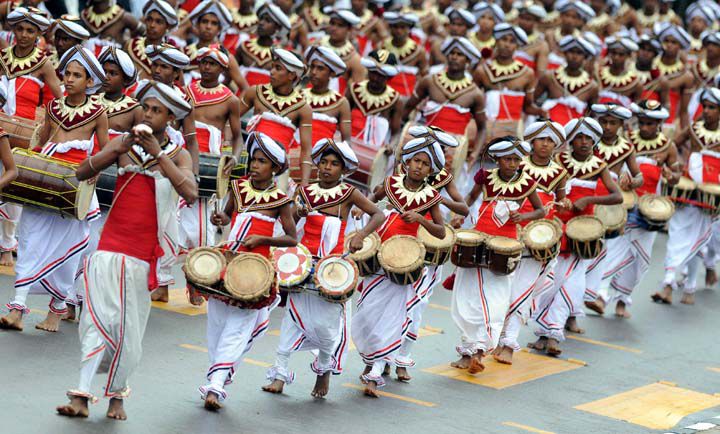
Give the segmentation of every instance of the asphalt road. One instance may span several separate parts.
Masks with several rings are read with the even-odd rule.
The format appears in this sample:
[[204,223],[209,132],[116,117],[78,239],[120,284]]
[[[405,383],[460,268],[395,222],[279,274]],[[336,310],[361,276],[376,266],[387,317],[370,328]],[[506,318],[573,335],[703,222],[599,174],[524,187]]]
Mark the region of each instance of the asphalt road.
[[[31,296],[32,313],[27,316],[24,333],[0,331],[1,360],[4,393],[0,394],[0,433],[273,433],[340,432],[344,434],[373,432],[412,433],[610,433],[685,432],[680,428],[720,415],[720,376],[720,346],[716,346],[720,290],[700,290],[695,306],[652,304],[648,295],[661,283],[665,237],[661,236],[656,244],[651,271],[636,294],[630,320],[620,320],[606,314],[605,319],[592,314],[580,321],[588,332],[565,342],[561,359],[553,359],[524,352],[517,354],[515,366],[505,367],[490,363],[486,372],[474,376],[460,375],[447,364],[456,357],[454,347],[459,337],[449,314],[450,292],[438,287],[425,316],[423,335],[414,347],[415,366],[409,385],[390,380],[381,399],[363,398],[359,388],[360,359],[354,352],[345,375],[333,377],[328,399],[315,401],[309,394],[315,379],[309,368],[310,354],[295,354],[290,362],[298,378],[280,397],[264,393],[265,369],[273,362],[283,310],[273,311],[270,332],[250,351],[230,387],[225,409],[214,415],[203,410],[197,387],[203,383],[208,361],[205,346],[205,315],[177,301],[166,309],[153,308],[144,343],[144,357],[131,385],[134,393],[125,403],[130,420],[118,422],[105,419],[106,400],[93,406],[88,420],[71,420],[55,415],[54,406],[66,402],[65,390],[76,386],[80,355],[76,325],[64,322],[58,334],[38,331],[32,326],[43,319],[47,303],[46,296]],[[0,279],[0,298],[10,299],[13,280],[7,271]],[[521,344],[533,339],[530,328],[522,330]],[[96,394],[100,394],[102,374],[96,382]]]

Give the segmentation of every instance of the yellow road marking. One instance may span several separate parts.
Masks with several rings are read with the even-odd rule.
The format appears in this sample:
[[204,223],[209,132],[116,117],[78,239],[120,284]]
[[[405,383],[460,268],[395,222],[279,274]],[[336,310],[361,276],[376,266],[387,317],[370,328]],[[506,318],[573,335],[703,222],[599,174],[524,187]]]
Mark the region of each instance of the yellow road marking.
[[207,313],[207,302],[200,306],[191,305],[188,300],[185,292],[185,288],[175,288],[173,289],[169,289],[169,302],[165,303],[159,302],[152,302],[152,307],[185,315],[192,316],[203,315]]
[[542,430],[529,426],[513,422],[508,421],[506,422],[502,422],[502,425],[508,426],[520,429],[526,431],[541,434],[555,434],[554,432]]
[[640,354],[644,351],[637,349],[631,348],[609,343],[595,340],[583,337],[572,335],[566,335],[566,338],[582,342],[596,345],[614,349],[628,352],[636,354]]
[[483,362],[486,370],[473,376],[465,370],[457,369],[445,364],[425,369],[422,372],[445,376],[453,379],[496,389],[502,389],[542,378],[548,376],[581,368],[579,364],[559,359],[539,355],[520,350],[513,355],[513,365],[506,365],[498,363],[491,357],[484,357]]
[[716,367],[706,367],[707,370],[715,372],[720,373],[720,368]]
[[654,383],[605,398],[577,406],[576,409],[619,420],[625,421],[651,429],[664,430],[672,428],[684,418],[694,413],[720,405],[720,397],[715,396],[661,383]]
[[450,307],[434,303],[429,303],[428,306],[432,308],[442,310],[449,311],[451,310]]
[[[407,402],[426,407],[437,407],[438,404],[426,401],[418,400],[416,399],[378,390],[377,393],[381,396],[392,398]],[[342,387],[346,387],[363,391],[365,387],[354,384],[348,383],[344,383]]]
[[272,329],[267,332],[268,335],[273,336],[280,336],[280,329]]
[[[272,366],[272,364],[248,358],[243,358],[242,362],[250,364],[267,368]],[[180,347],[196,351],[207,353],[209,351],[204,347],[198,346],[190,344],[179,344]]]

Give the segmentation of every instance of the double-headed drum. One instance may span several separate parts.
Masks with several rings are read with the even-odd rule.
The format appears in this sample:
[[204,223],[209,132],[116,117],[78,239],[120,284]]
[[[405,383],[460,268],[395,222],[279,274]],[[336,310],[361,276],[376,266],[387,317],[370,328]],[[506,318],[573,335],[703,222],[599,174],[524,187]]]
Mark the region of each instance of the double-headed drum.
[[605,228],[602,222],[597,217],[591,216],[578,216],[569,220],[566,226],[566,234],[571,249],[576,255],[582,259],[593,259],[601,254],[603,247],[603,239],[605,232]]
[[38,122],[20,117],[10,116],[0,112],[0,126],[8,135],[8,140],[11,148],[17,148],[32,149],[37,146],[39,140],[40,126]]
[[451,262],[455,265],[462,268],[475,268],[484,265],[485,257],[485,242],[487,235],[476,230],[468,229],[464,229],[456,231],[456,241],[451,253]]
[[720,184],[706,183],[700,183],[697,188],[699,199],[703,206],[704,211],[711,215],[716,216],[720,213]]
[[454,229],[449,225],[445,223],[445,237],[442,239],[437,238],[429,234],[425,228],[421,226],[418,231],[418,237],[425,247],[426,252],[425,257],[425,262],[432,265],[441,265],[449,260],[453,247],[456,241],[456,234]]
[[620,190],[623,197],[623,201],[622,206],[627,210],[631,210],[636,206],[638,201],[638,197],[637,193],[633,190],[625,191],[627,190]]
[[257,309],[271,305],[277,295],[277,281],[274,267],[270,260],[259,254],[254,253],[240,252],[227,264],[224,280],[224,287],[227,292],[244,307]]
[[387,277],[394,283],[401,285],[406,285],[414,283],[421,278],[424,269],[425,249],[424,245],[416,238],[408,235],[397,235],[388,239],[381,245],[377,255],[377,258],[381,266],[385,271]]
[[359,271],[354,261],[345,258],[341,255],[330,255],[321,259],[317,264],[313,279],[316,287],[321,297],[330,302],[339,303],[343,303],[352,297],[358,282],[359,275]]
[[97,178],[95,184],[95,189],[99,204],[104,209],[108,209],[111,207],[117,180],[117,166],[113,164],[102,171]]
[[199,173],[200,181],[198,188],[200,197],[209,198],[215,193],[219,199],[224,198],[229,190],[230,181],[244,176],[247,172],[247,154],[241,155],[240,160],[233,170],[229,177],[224,174],[223,169],[231,157],[227,155],[218,155],[207,153],[199,153]]
[[309,250],[303,244],[297,244],[296,246],[290,247],[281,247],[273,248],[271,252],[271,257],[276,267],[278,282],[283,289],[289,292],[300,292],[304,289],[302,285],[306,282],[312,271],[312,256]]
[[595,205],[594,215],[602,222],[605,228],[605,234],[604,238],[609,239],[622,235],[627,221],[627,209],[621,204],[617,205]]
[[535,260],[542,262],[547,262],[552,260],[559,254],[561,242],[562,231],[554,221],[543,219],[532,221],[525,227],[522,234],[522,239],[523,243]]
[[516,239],[500,236],[491,236],[485,242],[485,247],[487,258],[487,268],[495,274],[504,275],[508,275],[514,272],[522,257],[523,243]]
[[212,287],[218,284],[222,279],[223,273],[227,265],[225,254],[220,249],[209,247],[201,247],[190,250],[187,255],[184,266],[184,272],[189,283],[198,285]]
[[687,177],[682,176],[675,185],[670,185],[664,178],[662,184],[662,195],[670,198],[674,202],[682,204],[695,200],[697,185],[694,181]]
[[[381,269],[377,256],[381,243],[379,235],[377,233],[373,232],[363,239],[363,247],[358,251],[349,254],[349,258],[353,260],[357,265],[360,276],[366,276],[375,274]],[[346,235],[344,245],[344,252],[350,252],[349,245],[351,240],[358,232],[352,232]]]
[[641,196],[638,203],[638,210],[640,214],[647,223],[647,231],[658,231],[663,230],[675,211],[675,205],[671,200],[663,196],[649,194]]

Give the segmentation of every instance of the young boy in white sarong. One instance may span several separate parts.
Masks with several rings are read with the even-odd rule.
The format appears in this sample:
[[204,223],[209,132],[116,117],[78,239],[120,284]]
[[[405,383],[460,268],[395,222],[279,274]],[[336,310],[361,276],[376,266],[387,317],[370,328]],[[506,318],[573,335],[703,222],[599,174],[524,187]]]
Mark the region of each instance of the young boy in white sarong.
[[[521,326],[531,317],[536,300],[541,304],[548,296],[552,297],[553,280],[551,274],[556,262],[555,259],[540,262],[526,251],[515,271],[511,288],[510,303],[500,337],[499,344],[493,354],[494,359],[503,364],[512,364],[513,353],[520,350],[518,339]],[[564,128],[559,123],[548,121],[539,121],[528,125],[524,132],[524,140],[530,143],[532,150],[531,154],[523,159],[522,170],[528,173],[537,185],[536,193],[542,202],[546,212],[545,218],[550,220],[554,218],[556,203],[562,203],[565,197],[565,185],[568,172],[553,159],[554,151],[565,142]],[[518,213],[532,212],[533,208],[531,201],[525,201]],[[520,224],[524,227],[530,221],[526,221]]]
[[[229,238],[225,245],[229,250],[254,253],[270,258],[270,246],[289,247],[297,245],[295,223],[292,216],[292,199],[278,188],[274,179],[288,169],[288,162],[285,150],[264,133],[250,133],[247,144],[250,157],[248,176],[232,181],[231,188],[232,192],[223,212],[213,214],[212,223],[218,226],[226,226],[232,222]],[[208,383],[199,388],[206,410],[216,411],[222,407],[221,403],[227,396],[224,386],[232,382],[236,366],[241,360],[243,355],[251,349],[253,343],[261,338],[268,328],[270,311],[279,304],[280,298],[274,289],[270,297],[262,303],[253,305],[225,297],[211,295],[208,300],[207,329],[208,349],[210,364],[207,374]],[[284,234],[276,234],[274,229],[279,219]]]
[[[36,325],[37,329],[53,332],[58,331],[60,319],[67,313],[66,298],[73,285],[83,251],[88,247],[91,220],[99,218],[100,214],[97,198],[93,196],[86,218],[82,220],[68,218],[56,213],[44,211],[37,208],[25,207],[18,226],[18,261],[15,267],[15,297],[7,306],[11,311],[0,319],[0,328],[23,330],[22,316],[29,311],[25,303],[30,291],[39,293],[48,292],[51,296],[47,318]],[[108,124],[105,107],[92,96],[102,84],[104,77],[103,69],[91,52],[77,45],[63,55],[58,69],[63,73],[66,96],[52,100],[49,104],[39,140],[41,154],[62,160],[72,164],[79,164],[92,154],[95,139],[101,149],[106,144],[108,135]]]
[[[471,205],[478,200],[482,201],[473,228],[490,236],[499,236],[514,239],[519,239],[517,224],[541,218],[546,214],[543,204],[536,191],[537,185],[528,172],[521,169],[522,160],[530,151],[529,144],[513,136],[503,136],[488,143],[487,153],[496,162],[498,167],[489,171],[482,169],[475,175],[475,185],[466,199],[467,204]],[[483,371],[482,357],[497,346],[510,303],[511,287],[513,274],[501,275],[479,265],[471,268],[458,267],[453,286],[451,316],[461,333],[461,342],[455,349],[461,358],[450,365],[459,369],[467,369],[470,374],[475,374]],[[532,206],[530,212],[520,213],[524,201],[530,201]],[[453,218],[453,226],[460,228],[463,218]]]
[[59,414],[70,417],[88,417],[88,404],[97,400],[91,392],[93,379],[102,361],[111,360],[103,394],[110,399],[107,414],[108,418],[122,420],[127,418],[122,401],[130,394],[128,379],[138,366],[142,352],[142,342],[151,306],[150,291],[158,285],[157,266],[164,249],[163,238],[165,227],[174,219],[178,193],[189,203],[197,199],[197,186],[194,180],[191,158],[181,143],[168,135],[168,123],[185,116],[191,109],[181,95],[168,86],[152,82],[139,88],[137,94],[144,107],[143,121],[130,132],[115,138],[96,155],[83,162],[76,172],[78,179],[90,179],[112,164],[118,164],[118,176],[114,196],[115,203],[106,220],[96,252],[87,260],[85,271],[86,293],[79,328],[82,355],[79,386],[67,392],[70,402],[55,409]]
[[[665,274],[661,299],[671,300],[671,291],[678,287],[677,277],[682,275],[692,259],[710,242],[713,231],[712,204],[693,201],[685,204],[676,202],[676,212],[669,221],[667,247],[665,261]],[[703,107],[702,118],[677,135],[677,146],[687,146],[691,152],[687,166],[687,173],[692,180],[698,184],[720,184],[720,140],[717,133],[720,114],[720,89],[713,87],[705,89],[700,98]],[[692,277],[687,273],[687,281],[683,286],[682,304],[694,304],[694,294],[696,287],[693,283],[696,279],[695,272]]]
[[[298,192],[302,207],[296,208],[295,215],[300,243],[309,249],[315,261],[330,255],[343,253],[345,229],[350,210],[354,205],[370,216],[370,221],[349,242],[350,252],[362,249],[364,239],[381,225],[384,219],[383,213],[357,189],[342,181],[342,177],[353,173],[358,167],[358,158],[346,142],[335,142],[331,139],[323,139],[318,141],[312,149],[311,156],[318,169],[319,181],[299,188]],[[285,384],[290,385],[294,379],[294,373],[289,370],[289,357],[295,351],[318,350],[319,354],[311,365],[311,370],[317,374],[317,380],[311,395],[320,399],[328,393],[331,373],[341,374],[345,353],[348,347],[347,336],[340,337],[347,329],[344,305],[328,301],[322,297],[309,276],[303,292],[289,292],[285,314],[282,324],[275,365],[268,370],[267,377],[272,382],[262,390],[273,393],[281,393]]]
[[[374,275],[364,277],[359,287],[360,296],[357,302],[357,312],[353,315],[352,328],[353,340],[366,366],[360,380],[366,384],[364,392],[366,396],[378,397],[377,388],[385,385],[382,375],[387,363],[393,363],[405,337],[410,323],[408,302],[415,294],[414,284],[400,285],[395,283],[384,273],[378,276]],[[418,229],[422,225],[433,237],[444,238],[445,230],[439,206],[442,199],[439,193],[426,182],[429,175],[440,173],[445,163],[443,152],[439,144],[430,138],[412,139],[403,146],[402,160],[405,167],[405,173],[386,178],[382,188],[375,193],[375,199],[379,201],[386,197],[392,209],[386,212],[385,222],[378,231],[381,241],[385,242],[395,235],[417,236]],[[430,213],[432,219],[424,218],[425,213]]]
[[[594,154],[595,147],[602,135],[602,127],[592,118],[582,117],[570,121],[565,127],[566,139],[572,149],[557,155],[556,161],[568,171],[569,177],[566,189],[568,203],[556,214],[565,226],[574,217],[584,215],[594,215],[594,208],[596,204],[609,205],[622,203],[622,196],[615,182],[607,169],[607,164]],[[546,306],[538,306],[537,321],[540,327],[535,333],[540,338],[530,347],[554,356],[561,353],[559,343],[564,340],[564,330],[569,317],[577,312],[582,312],[582,302],[585,289],[585,277],[587,266],[592,260],[584,260],[571,250],[566,236],[563,236],[560,255],[554,271],[554,296]],[[604,186],[607,194],[597,193],[599,180]]]

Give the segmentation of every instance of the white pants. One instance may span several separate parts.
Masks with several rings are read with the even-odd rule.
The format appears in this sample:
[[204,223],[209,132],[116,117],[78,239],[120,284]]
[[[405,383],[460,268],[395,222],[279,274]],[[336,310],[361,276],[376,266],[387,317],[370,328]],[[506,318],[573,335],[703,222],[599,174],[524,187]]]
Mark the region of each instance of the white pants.
[[599,298],[608,304],[609,300],[607,288],[608,280],[631,264],[633,257],[630,239],[628,235],[624,234],[617,237],[605,240],[603,250],[599,256],[588,266],[586,274],[586,287],[584,297],[585,302],[593,301]]
[[677,289],[677,278],[684,272],[687,265],[709,242],[712,234],[712,223],[710,215],[703,212],[700,208],[686,205],[678,208],[669,222],[667,246],[665,261],[665,276],[662,285],[671,285],[673,289]]
[[398,354],[395,360],[395,365],[408,368],[414,366],[415,362],[411,356],[411,350],[413,345],[417,340],[422,321],[423,314],[429,303],[435,285],[437,284],[442,273],[442,265],[438,266],[434,265],[427,265],[426,270],[420,280],[414,285],[415,290],[411,298],[407,303],[408,314],[411,322]]
[[280,342],[278,346],[275,365],[268,370],[267,375],[268,380],[281,380],[289,385],[293,382],[295,375],[289,368],[289,357],[294,351],[313,350],[318,350],[318,355],[311,365],[311,370],[320,376],[328,372],[336,373],[338,362],[336,355],[343,347],[347,347],[346,340],[339,339],[346,329],[345,324],[345,310],[342,304],[329,302],[320,297],[315,290],[307,290],[300,293],[289,293],[280,333]]
[[552,338],[560,341],[564,341],[564,327],[569,316],[583,316],[581,307],[585,288],[585,275],[587,267],[592,260],[583,260],[573,254],[559,256],[554,272],[554,296],[548,306],[536,315],[539,327],[535,332],[536,336]]
[[85,290],[85,285],[83,277],[87,257],[88,259],[97,249],[99,240],[106,217],[106,214],[102,214],[101,217],[90,222],[90,236],[88,246],[85,252],[83,252],[82,258],[75,276],[75,282],[68,293],[66,303],[67,304],[78,306],[82,303]]
[[657,231],[648,231],[639,227],[632,227],[627,229],[626,235],[630,241],[633,258],[629,265],[621,271],[613,276],[610,285],[612,291],[611,302],[623,301],[629,307],[632,303],[631,294],[640,282],[649,268],[653,244],[657,235]]
[[720,259],[720,219],[715,219],[712,223],[712,234],[709,243],[701,250],[704,266],[708,269],[714,270],[717,263]]
[[461,333],[461,343],[455,348],[461,356],[471,356],[481,351],[486,353],[495,348],[498,344],[510,302],[512,275],[498,275],[484,268],[457,268],[453,289],[451,311],[452,318]]
[[17,249],[18,243],[16,236],[16,227],[21,217],[23,206],[11,203],[4,203],[0,205],[0,252],[7,252]]
[[181,204],[178,211],[179,219],[179,234],[178,243],[181,248],[188,250],[199,247],[216,245],[217,227],[210,222],[214,207],[208,206],[208,198],[199,198],[196,202],[191,205],[187,205],[181,199]]
[[208,392],[215,392],[222,402],[227,396],[224,386],[231,383],[237,365],[241,360],[242,356],[250,350],[254,342],[260,339],[268,329],[270,312],[280,301],[279,295],[274,305],[260,309],[243,309],[229,305],[214,298],[209,299],[207,305],[207,335],[210,364],[207,374],[207,379],[209,383],[199,388],[202,399],[206,398]]
[[85,277],[86,286],[85,305],[80,318],[79,331],[82,355],[79,386],[77,390],[70,391],[69,395],[81,396],[92,398],[91,390],[92,380],[104,358],[110,361],[107,380],[104,388],[106,397],[125,398],[130,394],[128,379],[140,363],[142,352],[142,342],[151,306],[148,285],[149,264],[136,258],[117,253],[97,251],[88,259]]
[[159,240],[161,248],[163,249],[164,255],[159,259],[157,270],[158,286],[169,286],[174,284],[173,268],[176,263],[179,253],[178,238],[179,224],[177,218],[172,218],[167,221],[163,235]]

